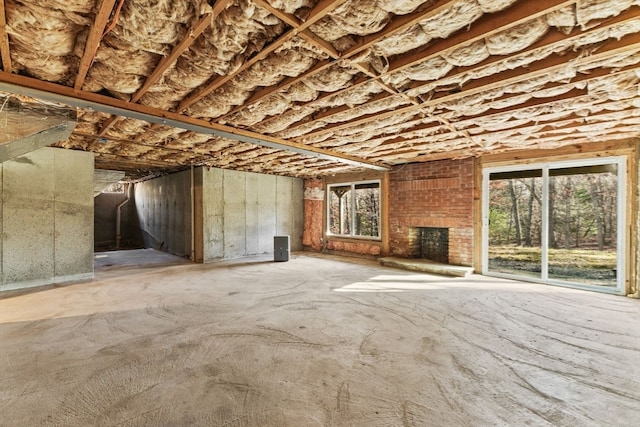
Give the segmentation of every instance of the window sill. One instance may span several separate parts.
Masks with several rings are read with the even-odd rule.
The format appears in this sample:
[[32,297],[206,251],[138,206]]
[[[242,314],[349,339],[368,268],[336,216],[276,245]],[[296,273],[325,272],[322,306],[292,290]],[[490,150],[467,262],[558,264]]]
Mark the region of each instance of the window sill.
[[326,234],[325,237],[327,240],[348,242],[353,241],[366,242],[376,244],[381,244],[382,238],[380,237],[355,236],[334,235],[330,234]]

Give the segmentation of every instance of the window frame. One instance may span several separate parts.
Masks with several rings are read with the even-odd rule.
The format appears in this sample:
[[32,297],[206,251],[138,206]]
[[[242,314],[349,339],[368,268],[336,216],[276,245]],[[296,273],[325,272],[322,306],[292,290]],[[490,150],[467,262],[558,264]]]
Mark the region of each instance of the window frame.
[[[587,157],[575,160],[564,160],[542,159],[529,163],[516,163],[508,165],[495,166],[487,165],[482,168],[481,242],[482,274],[488,276],[520,280],[542,284],[588,290],[604,293],[623,295],[626,291],[627,269],[627,255],[628,251],[626,233],[628,228],[626,211],[628,179],[627,157],[623,155],[612,155],[600,157]],[[608,289],[598,285],[591,285],[550,278],[548,268],[549,257],[548,253],[549,235],[548,223],[549,181],[552,170],[567,168],[598,166],[615,164],[617,168],[618,183],[616,216],[617,220],[616,240],[617,250],[617,280],[615,288]],[[490,270],[488,253],[489,245],[489,185],[491,174],[523,171],[526,170],[541,170],[543,182],[542,206],[543,218],[541,261],[541,277],[537,278],[514,274],[502,273]]]
[[[326,185],[326,208],[325,212],[326,216],[326,223],[325,232],[326,236],[331,237],[354,239],[374,241],[382,241],[382,214],[383,210],[382,179],[371,179],[373,180],[350,181],[330,183]],[[378,226],[378,236],[363,236],[353,234],[353,231],[349,234],[340,234],[331,232],[331,189],[334,187],[340,187],[351,186],[351,203],[354,208],[350,216],[350,229],[355,230],[355,208],[356,204],[355,197],[356,197],[355,186],[365,184],[377,184],[379,193]]]

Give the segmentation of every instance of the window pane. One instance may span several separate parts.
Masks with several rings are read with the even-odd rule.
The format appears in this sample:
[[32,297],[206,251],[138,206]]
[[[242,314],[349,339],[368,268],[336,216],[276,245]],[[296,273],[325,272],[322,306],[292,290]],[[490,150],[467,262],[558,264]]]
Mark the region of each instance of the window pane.
[[350,228],[351,222],[350,217],[352,210],[351,185],[347,185],[345,186],[337,186],[329,187],[329,229],[331,234],[350,234],[351,232]]
[[542,248],[541,244],[542,226],[542,170],[526,170],[522,171],[490,174],[489,193],[489,210],[488,251],[489,271],[511,274],[516,274],[541,278],[541,262]]
[[550,169],[549,197],[549,278],[592,285],[615,287],[617,283],[617,188],[618,182],[616,164],[584,167]]
[[355,226],[354,235],[360,236],[375,237],[379,236],[380,200],[380,194],[379,183],[368,183],[366,184],[359,184],[355,185],[355,197],[356,201],[355,218],[354,222]]

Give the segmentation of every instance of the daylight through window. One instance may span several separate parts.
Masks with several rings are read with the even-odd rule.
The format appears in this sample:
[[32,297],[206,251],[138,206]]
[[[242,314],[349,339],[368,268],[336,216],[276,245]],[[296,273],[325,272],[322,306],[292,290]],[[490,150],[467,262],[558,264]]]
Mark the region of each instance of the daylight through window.
[[328,234],[355,237],[367,237],[380,238],[380,181],[375,181],[359,182],[328,185]]

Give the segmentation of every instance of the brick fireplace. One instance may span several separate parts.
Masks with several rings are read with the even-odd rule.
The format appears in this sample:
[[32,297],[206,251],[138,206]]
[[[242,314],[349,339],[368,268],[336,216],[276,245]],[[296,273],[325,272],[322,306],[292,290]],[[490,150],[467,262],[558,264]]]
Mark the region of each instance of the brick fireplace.
[[447,264],[449,261],[449,229],[438,227],[409,227],[409,237],[410,257],[415,258],[421,258],[439,262]]
[[[323,188],[326,183],[321,180],[305,180],[305,226],[303,242],[307,250],[326,250],[339,253],[350,253],[370,256],[389,255],[410,258],[427,258],[455,265],[471,266],[473,262],[473,253],[474,159],[463,159],[461,160],[443,160],[398,166],[388,173],[388,228],[383,240],[389,243],[352,239],[328,238],[323,234],[324,199]],[[424,229],[446,229],[446,249],[441,236],[437,246],[426,251],[419,245],[424,233],[444,234],[443,231],[431,232]]]
[[[447,160],[411,164],[401,167],[390,173],[389,222],[390,255],[412,258],[425,258],[452,264],[470,266],[473,262],[473,176],[474,166],[473,159]],[[441,240],[425,253],[423,238],[426,234],[432,241],[436,235]],[[446,233],[446,249],[443,241]]]

